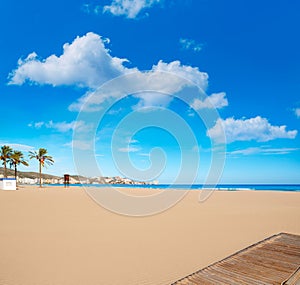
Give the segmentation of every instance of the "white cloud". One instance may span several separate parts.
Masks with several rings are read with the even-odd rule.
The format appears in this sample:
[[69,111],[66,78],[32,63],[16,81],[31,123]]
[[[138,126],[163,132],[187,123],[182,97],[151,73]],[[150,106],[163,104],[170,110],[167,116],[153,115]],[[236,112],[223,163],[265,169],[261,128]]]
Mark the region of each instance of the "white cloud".
[[77,130],[75,131],[80,132],[87,132],[91,130],[93,126],[91,124],[87,124],[83,121],[79,121],[65,122],[67,121],[61,122],[53,122],[52,120],[48,122],[43,122],[31,123],[27,126],[38,128],[36,129],[40,129],[41,127],[45,127],[49,129],[53,129],[63,133],[65,132]]
[[[128,60],[110,56],[110,51],[104,45],[110,41],[96,34],[90,32],[84,36],[78,37],[70,44],[63,45],[63,52],[61,56],[52,55],[45,59],[39,59],[36,53],[31,53],[25,60],[19,59],[17,68],[8,75],[10,79],[9,84],[23,85],[26,82],[37,84],[49,84],[54,86],[63,85],[76,85],[82,87],[89,87],[89,91],[78,100],[69,106],[69,110],[78,112],[87,99],[91,99],[88,105],[85,106],[86,110],[91,111],[96,111],[101,109],[101,104],[108,98],[119,98],[123,93],[130,94],[131,91],[136,94],[137,90],[143,91],[148,90],[158,90],[163,94],[173,94],[180,91],[187,86],[192,86],[197,85],[200,90],[200,94],[204,94],[208,84],[208,77],[207,73],[201,71],[196,67],[184,65],[179,61],[175,61],[168,63],[160,61],[148,71],[141,71],[136,68],[127,68],[122,64]],[[152,94],[147,98],[141,94],[141,104],[147,106],[152,102],[166,106],[171,99],[169,96],[157,96]],[[120,84],[114,87],[110,86],[106,91],[105,89],[97,90],[98,87],[116,77],[120,78]],[[43,124],[36,123],[35,127],[42,127]],[[130,81],[126,76],[130,75]]]
[[180,38],[179,42],[180,44],[182,49],[189,50],[193,50],[194,52],[198,52],[202,50],[203,46],[203,45],[198,43],[194,40],[185,38]]
[[149,157],[150,159],[150,153],[140,153],[137,155],[145,157]]
[[153,106],[158,107],[167,107],[172,100],[172,98],[171,96],[153,92],[151,93],[144,92],[137,95],[135,96],[140,99],[139,103],[135,106],[133,106],[133,109],[143,111],[151,109],[151,111]]
[[83,4],[82,8],[83,12],[87,13],[88,14],[98,14],[102,13],[102,7],[97,5],[87,4]]
[[296,116],[299,118],[300,118],[300,108],[296,108],[295,111]]
[[132,137],[129,137],[125,138],[125,143],[128,145],[125,147],[118,148],[118,151],[121,152],[136,152],[140,151],[140,148],[137,146],[133,144],[135,144],[139,143],[139,141],[135,139],[130,138]]
[[141,11],[147,8],[149,8],[158,3],[163,2],[160,0],[113,0],[111,4],[112,5],[107,5],[103,7],[103,12],[108,12],[116,16],[124,16],[127,18],[132,19],[136,18]]
[[63,54],[59,56],[52,55],[45,59],[39,59],[36,53],[29,54],[25,60],[19,59],[17,69],[10,73],[9,77],[10,79],[9,84],[21,85],[27,81],[32,83],[43,84],[49,84],[54,86],[61,85],[76,85],[84,87],[96,88],[103,83],[117,76],[124,74],[127,70],[122,64],[128,60],[116,57],[112,57],[109,50],[105,48],[105,44],[110,40],[104,39],[94,33],[90,32],[84,36],[78,37],[70,44],[66,43],[63,47]]
[[[177,60],[170,63],[164,63],[163,61],[159,61],[157,65],[152,67],[152,71],[151,69],[150,73],[152,76],[151,72],[156,73],[160,76],[159,72],[164,72],[168,73],[175,74],[179,77],[181,77],[184,79],[192,82],[198,86],[203,90],[207,90],[206,89],[208,85],[208,74],[204,72],[199,71],[198,67],[193,67],[185,65],[182,65],[180,61]],[[173,90],[170,86],[173,83],[177,83],[175,82],[168,82],[169,80],[168,79],[165,83],[166,86],[168,86],[167,90]],[[176,84],[180,83],[180,87],[174,87],[174,89],[178,91],[182,88],[182,82],[180,81]],[[166,79],[166,78],[163,77],[163,78],[158,82],[161,86]],[[168,93],[167,91],[165,92]]]
[[203,101],[197,98],[195,98],[192,104],[192,107],[196,110],[204,109],[206,108],[208,109],[215,108],[219,109],[228,106],[228,101],[226,97],[226,93],[225,92],[221,92],[219,93],[214,93],[204,99]]
[[252,155],[257,154],[274,155],[281,155],[290,153],[295,151],[299,151],[299,148],[277,148],[259,147],[251,147],[249,148],[232,151],[227,153],[229,155],[235,156],[242,155]]
[[82,140],[74,140],[70,142],[63,145],[65,146],[81,150],[89,150],[93,149],[93,143],[92,141]]
[[88,132],[93,127],[91,124],[87,124],[83,121],[74,121],[67,123],[69,122],[59,122],[55,123],[52,121],[51,121],[45,125],[47,126],[45,127],[54,129],[60,132],[66,132],[72,130],[72,131],[76,130],[78,132]]
[[127,139],[126,137],[125,143],[130,144],[139,143],[139,141],[135,139],[133,139],[129,137]]
[[115,109],[111,109],[105,114],[110,115],[114,115],[112,116],[119,114],[123,111],[123,108],[119,107],[121,108]]
[[297,130],[287,131],[285,126],[273,126],[269,123],[267,119],[257,116],[258,117],[247,119],[241,119],[227,118],[226,120],[218,119],[214,127],[213,127],[207,131],[207,135],[215,141],[219,143],[223,143],[222,138],[223,138],[222,134],[224,130],[225,132],[226,142],[229,143],[236,141],[248,141],[253,140],[263,142],[280,138],[286,138],[291,139],[295,138],[297,134]]
[[195,115],[195,111],[191,110],[193,109],[188,109],[187,114],[189,117],[194,117]]
[[[171,95],[182,90],[184,88],[188,86],[198,86],[200,90],[197,94],[199,97],[199,92],[204,94],[208,84],[208,77],[207,73],[199,71],[198,67],[194,67],[183,65],[178,61],[174,61],[170,63],[164,63],[163,61],[159,61],[157,65],[153,65],[151,70],[143,72],[136,69],[128,69],[126,76],[118,78],[118,84],[110,84],[101,86],[101,89],[94,91],[90,91],[69,106],[69,110],[74,111],[79,111],[84,105],[84,111],[89,111],[91,112],[100,110],[102,108],[101,104],[106,100],[110,98],[118,98],[124,94],[134,94],[141,99],[140,106],[150,107],[151,104],[155,104],[161,106],[166,106],[172,99]],[[160,94],[153,92],[149,92],[152,90],[159,90]],[[147,97],[146,96],[144,90],[149,90]],[[142,92],[137,93],[137,89]]]
[[35,149],[35,147],[27,145],[15,143],[3,142],[1,140],[0,144],[1,146],[6,145],[11,147],[12,149],[22,151],[30,151]]
[[39,129],[46,123],[42,122],[37,122],[35,123],[29,123],[28,125],[29,127],[33,127],[37,129]]
[[128,147],[121,148],[117,149],[121,152],[138,152],[140,149],[141,148],[135,147],[128,146]]

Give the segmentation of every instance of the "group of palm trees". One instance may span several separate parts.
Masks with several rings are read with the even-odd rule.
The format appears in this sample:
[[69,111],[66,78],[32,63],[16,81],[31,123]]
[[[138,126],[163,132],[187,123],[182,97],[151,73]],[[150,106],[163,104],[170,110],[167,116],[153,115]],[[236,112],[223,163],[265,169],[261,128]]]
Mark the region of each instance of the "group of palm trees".
[[[10,168],[14,168],[14,173],[16,180],[17,178],[17,166],[21,164],[25,166],[29,165],[27,161],[25,159],[24,155],[21,151],[15,150],[13,150],[10,146],[6,145],[5,145],[1,147],[0,152],[0,159],[2,162],[4,169],[4,177],[7,178],[7,164],[9,164]],[[46,165],[44,164],[51,165],[54,163],[52,156],[48,155],[47,156],[48,152],[46,148],[41,148],[37,151],[29,151],[29,159],[37,159],[39,163],[39,184],[41,188],[42,186],[42,168]]]

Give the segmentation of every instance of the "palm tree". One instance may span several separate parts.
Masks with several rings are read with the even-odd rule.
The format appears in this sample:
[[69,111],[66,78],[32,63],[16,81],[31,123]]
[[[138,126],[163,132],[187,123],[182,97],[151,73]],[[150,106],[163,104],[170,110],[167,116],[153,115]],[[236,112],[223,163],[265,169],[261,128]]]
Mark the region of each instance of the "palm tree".
[[29,154],[29,158],[32,159],[34,158],[38,160],[39,162],[39,184],[41,188],[42,186],[42,167],[43,167],[46,165],[44,164],[51,165],[54,163],[52,156],[47,155],[47,150],[43,148],[41,148],[37,151],[30,151]]
[[24,156],[22,152],[20,151],[14,150],[9,159],[10,167],[14,166],[15,175],[16,183],[16,187],[17,185],[17,166],[21,164],[28,166],[29,165],[27,161],[24,160]]
[[10,157],[12,153],[12,148],[6,145],[5,145],[1,147],[0,156],[0,160],[4,161],[2,163],[4,167],[4,177],[7,178],[7,169],[6,164],[9,160]]

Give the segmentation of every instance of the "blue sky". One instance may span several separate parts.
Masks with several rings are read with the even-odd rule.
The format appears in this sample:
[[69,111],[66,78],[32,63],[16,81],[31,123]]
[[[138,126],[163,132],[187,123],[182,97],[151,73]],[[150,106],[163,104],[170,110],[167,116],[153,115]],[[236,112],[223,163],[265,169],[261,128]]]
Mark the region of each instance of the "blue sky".
[[[300,79],[299,0],[280,1],[166,0],[109,0],[43,1],[30,0],[26,1],[1,1],[0,8],[1,52],[0,83],[1,109],[2,113],[0,145],[7,144],[24,152],[42,147],[46,147],[56,162],[44,172],[60,175],[67,172],[95,175],[128,176],[135,179],[158,180],[162,183],[175,183],[205,182],[210,175],[224,183],[300,183]],[[19,168],[23,170],[38,170],[37,165],[33,160],[28,168]]]

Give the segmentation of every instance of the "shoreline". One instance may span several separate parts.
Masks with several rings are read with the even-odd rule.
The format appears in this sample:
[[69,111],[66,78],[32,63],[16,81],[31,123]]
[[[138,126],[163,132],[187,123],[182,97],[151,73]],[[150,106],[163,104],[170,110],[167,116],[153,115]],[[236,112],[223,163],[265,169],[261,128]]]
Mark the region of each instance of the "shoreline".
[[[133,189],[164,190],[189,191],[253,191],[259,191],[292,192],[300,192],[300,184],[235,184],[220,184],[214,188],[210,188],[209,186],[202,188],[200,187],[204,184],[195,184],[188,187],[185,185],[169,185],[165,184],[151,185],[152,184],[146,185],[116,184],[70,184],[69,186],[65,187],[64,184],[44,184],[43,188],[51,187],[69,188],[77,187],[80,188],[105,188],[128,189]],[[18,187],[38,187],[38,184],[19,184]]]

